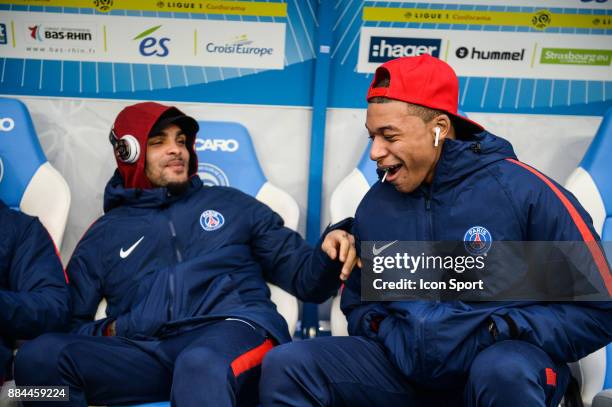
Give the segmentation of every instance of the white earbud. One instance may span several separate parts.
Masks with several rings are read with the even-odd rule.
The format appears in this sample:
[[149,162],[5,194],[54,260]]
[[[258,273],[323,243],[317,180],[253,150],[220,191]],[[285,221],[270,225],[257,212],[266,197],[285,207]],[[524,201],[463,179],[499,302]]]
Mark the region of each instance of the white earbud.
[[438,147],[439,142],[439,138],[441,129],[439,127],[435,127],[434,129],[435,135],[434,147]]

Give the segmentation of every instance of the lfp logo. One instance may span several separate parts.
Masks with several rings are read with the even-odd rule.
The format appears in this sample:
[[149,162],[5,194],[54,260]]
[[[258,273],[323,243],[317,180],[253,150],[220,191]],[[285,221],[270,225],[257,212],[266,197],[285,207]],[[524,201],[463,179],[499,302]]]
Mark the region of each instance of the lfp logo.
[[106,12],[110,11],[113,5],[113,0],[94,0],[94,5],[97,10],[101,12]]
[[493,241],[492,236],[488,230],[484,227],[480,226],[473,226],[467,230],[464,236],[464,244],[465,248],[470,254],[475,255],[482,255],[487,253],[491,247]]
[[205,231],[212,231],[216,230],[220,228],[224,225],[225,220],[222,214],[214,210],[205,210],[200,217],[200,223],[202,227]]
[[139,50],[140,54],[146,57],[153,56],[161,57],[165,57],[169,54],[169,50],[167,44],[171,40],[167,37],[157,38],[150,35],[163,26],[159,25],[148,29],[142,32],[132,39],[133,41],[137,40],[141,40],[139,44]]

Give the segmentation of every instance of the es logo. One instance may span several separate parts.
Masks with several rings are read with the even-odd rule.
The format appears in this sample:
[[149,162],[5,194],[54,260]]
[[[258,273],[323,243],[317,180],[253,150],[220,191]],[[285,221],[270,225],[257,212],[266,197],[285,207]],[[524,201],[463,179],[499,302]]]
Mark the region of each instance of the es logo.
[[238,150],[239,144],[237,140],[233,139],[203,139],[197,138],[195,144],[196,151],[217,151],[228,152],[232,153]]
[[166,37],[157,38],[151,35],[160,28],[163,26],[159,25],[154,27],[153,27],[146,30],[134,37],[133,40],[141,40],[139,46],[139,51],[143,56],[147,57],[152,56],[165,57],[169,54],[169,50],[167,44],[171,40]]

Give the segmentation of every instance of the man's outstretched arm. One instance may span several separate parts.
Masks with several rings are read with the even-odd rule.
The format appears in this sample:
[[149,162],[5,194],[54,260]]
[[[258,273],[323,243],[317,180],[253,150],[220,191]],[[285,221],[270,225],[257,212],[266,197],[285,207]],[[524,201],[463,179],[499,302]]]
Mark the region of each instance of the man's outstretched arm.
[[[9,265],[9,290],[0,290],[0,331],[16,339],[29,339],[49,331],[61,331],[67,328],[70,311],[67,281],[61,262],[51,238],[47,231],[37,219],[20,215],[14,223],[14,244]],[[10,224],[5,227],[11,228]],[[10,232],[5,229],[5,233]]]

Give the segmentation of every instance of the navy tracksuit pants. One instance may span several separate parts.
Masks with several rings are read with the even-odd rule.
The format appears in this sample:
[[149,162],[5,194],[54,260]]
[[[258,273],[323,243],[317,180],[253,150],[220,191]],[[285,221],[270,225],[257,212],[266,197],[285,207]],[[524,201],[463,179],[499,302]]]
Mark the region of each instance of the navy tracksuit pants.
[[416,387],[407,381],[388,359],[384,347],[377,342],[363,337],[326,337],[281,345],[267,354],[263,363],[260,390],[261,403],[265,407],[288,406],[331,406],[370,407],[376,406],[391,407],[399,406],[412,407],[455,407],[459,406],[476,407],[556,407],[562,398],[569,379],[569,370],[566,365],[553,362],[544,351],[528,343],[519,341],[501,341],[490,346],[477,355],[471,366],[465,383],[459,383],[455,389],[425,389]]
[[[133,404],[171,399],[172,405],[185,406],[255,406],[258,402],[257,389],[263,356],[273,345],[264,330],[252,324],[236,320],[221,320],[175,336],[156,341],[139,341],[118,337],[92,337],[68,334],[47,334],[27,343],[18,351],[15,362],[15,379],[17,385],[58,385],[69,386],[70,403],[57,403],[62,406]],[[41,402],[41,406],[53,406],[51,402]]]

